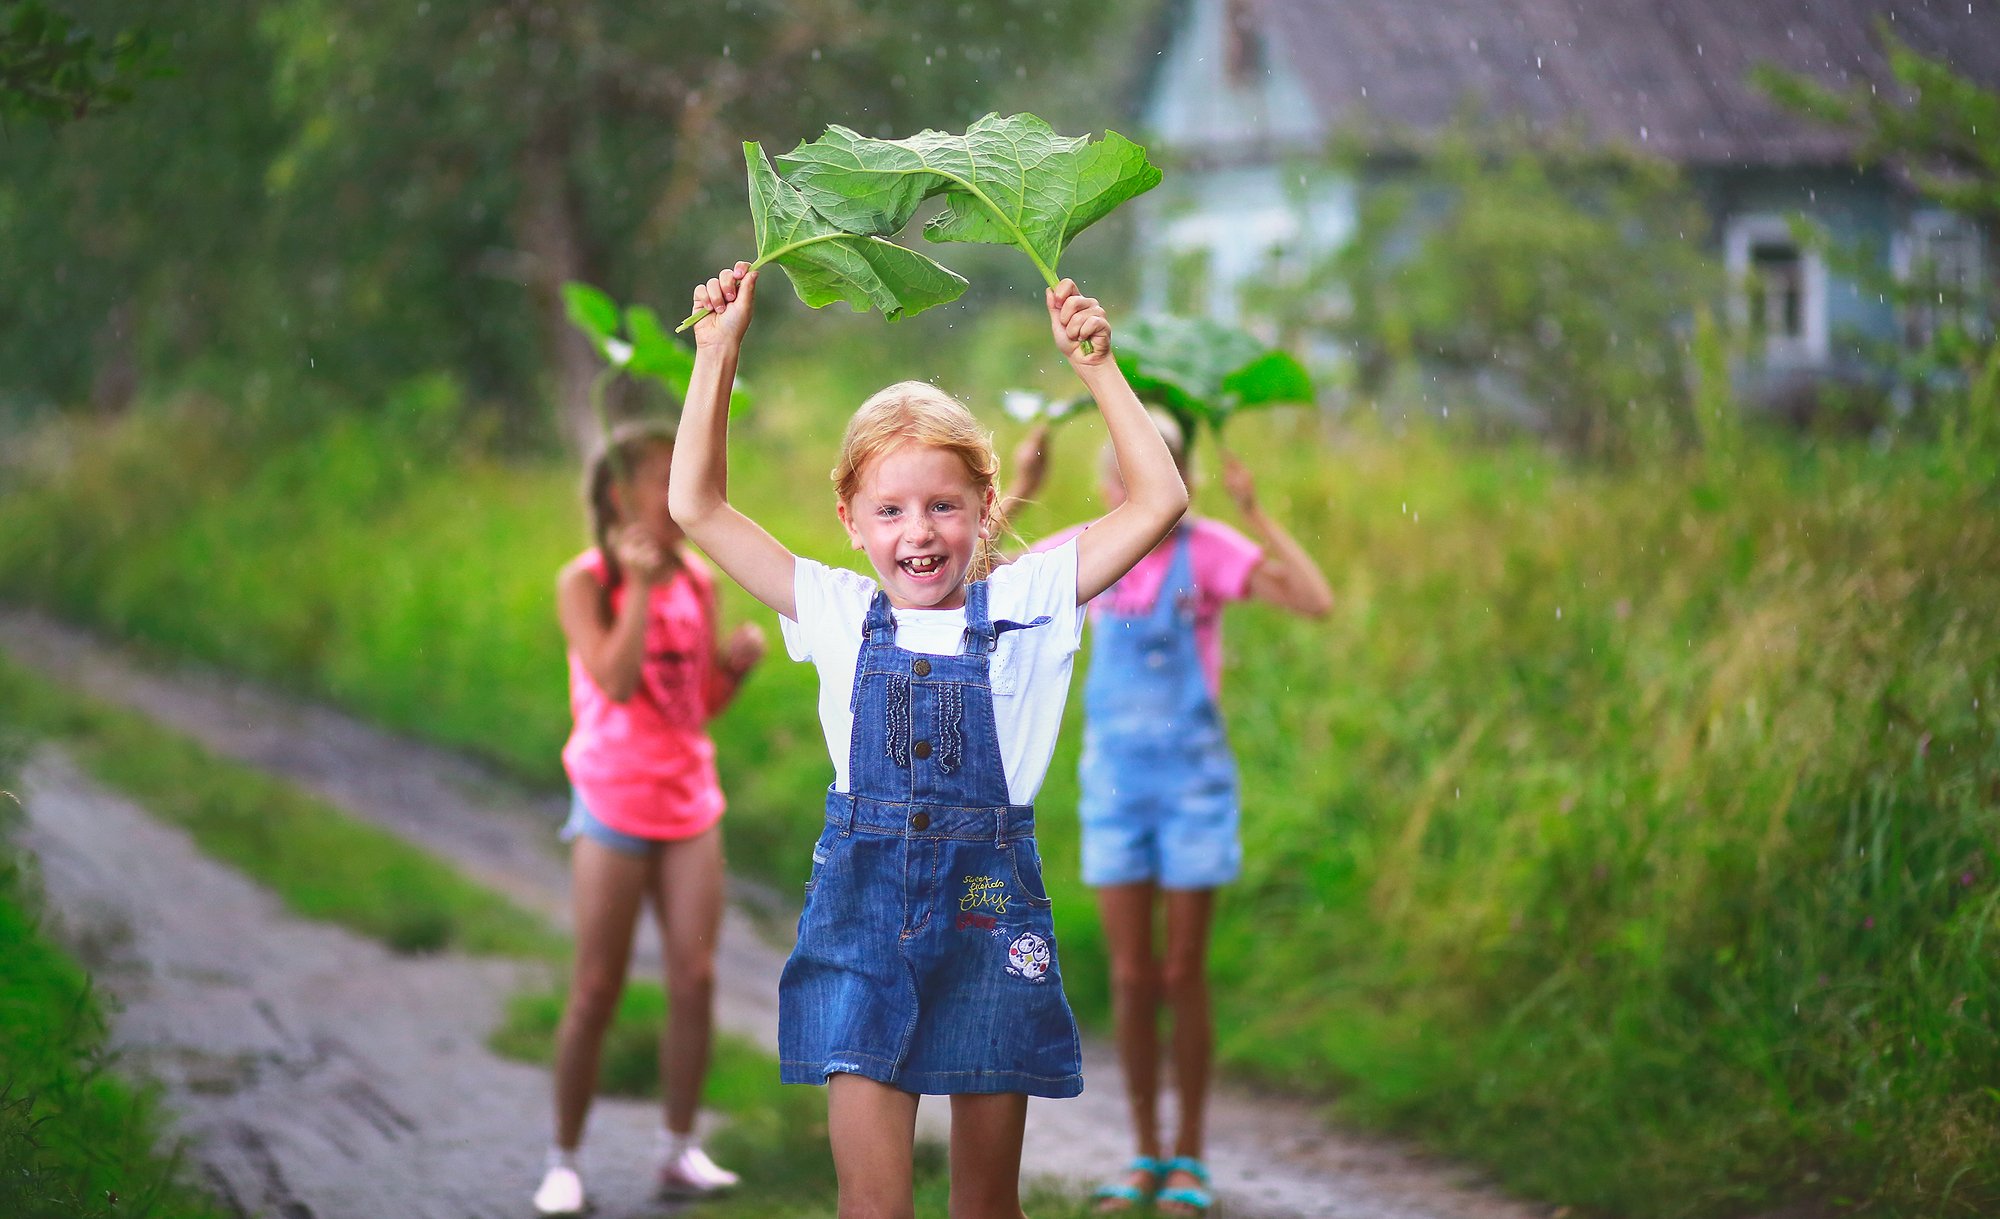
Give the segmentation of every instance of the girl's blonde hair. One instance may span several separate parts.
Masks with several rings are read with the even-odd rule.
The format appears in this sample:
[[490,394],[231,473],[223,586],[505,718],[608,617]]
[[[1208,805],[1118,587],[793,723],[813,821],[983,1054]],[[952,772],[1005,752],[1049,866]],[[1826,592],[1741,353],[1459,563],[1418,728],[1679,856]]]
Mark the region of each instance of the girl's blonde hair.
[[979,540],[968,576],[972,581],[986,578],[996,564],[994,541],[1007,527],[997,497],[988,511],[986,493],[995,487],[1000,463],[991,438],[964,404],[928,382],[904,381],[889,386],[873,394],[851,417],[841,443],[838,463],[830,473],[840,503],[849,504],[859,489],[862,474],[870,463],[907,443],[946,449],[960,457],[979,492],[988,533]]

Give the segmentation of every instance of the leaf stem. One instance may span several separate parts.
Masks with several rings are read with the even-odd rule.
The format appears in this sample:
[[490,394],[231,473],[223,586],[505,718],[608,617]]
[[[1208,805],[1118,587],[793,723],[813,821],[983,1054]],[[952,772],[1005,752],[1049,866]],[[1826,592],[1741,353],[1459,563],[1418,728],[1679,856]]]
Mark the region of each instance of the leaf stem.
[[[860,235],[840,231],[816,236],[789,243],[761,256],[748,269],[754,271],[796,250],[819,242],[859,237]],[[675,333],[681,333],[707,316],[711,311],[707,309],[701,309],[692,314],[676,328]]]

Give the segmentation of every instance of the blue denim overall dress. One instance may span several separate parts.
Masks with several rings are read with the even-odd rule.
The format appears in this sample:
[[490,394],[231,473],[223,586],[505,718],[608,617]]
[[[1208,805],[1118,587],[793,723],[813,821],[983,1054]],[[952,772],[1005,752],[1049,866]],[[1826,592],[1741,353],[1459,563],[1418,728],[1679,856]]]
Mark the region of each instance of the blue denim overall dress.
[[988,679],[992,653],[1002,632],[1041,625],[989,621],[985,582],[967,585],[965,642],[958,655],[928,655],[895,647],[895,623],[885,594],[877,590],[868,612],[854,678],[848,793],[830,791],[796,942],[779,984],[781,1079],[818,1085],[835,1073],[856,1073],[919,1094],[1012,1093],[1069,1098],[1082,1090],[1078,1032],[1063,991],[1051,915],[1035,843],[1032,805],[1010,805]]
[[1228,744],[1224,723],[1203,671],[1196,642],[1197,591],[1193,576],[1191,528],[1177,529],[1169,571],[1151,608],[1141,614],[1097,614],[1085,687],[1085,723],[1080,808],[1084,880],[1093,886],[1153,881],[1173,889],[1210,889],[1236,879],[1241,867],[1237,765]]

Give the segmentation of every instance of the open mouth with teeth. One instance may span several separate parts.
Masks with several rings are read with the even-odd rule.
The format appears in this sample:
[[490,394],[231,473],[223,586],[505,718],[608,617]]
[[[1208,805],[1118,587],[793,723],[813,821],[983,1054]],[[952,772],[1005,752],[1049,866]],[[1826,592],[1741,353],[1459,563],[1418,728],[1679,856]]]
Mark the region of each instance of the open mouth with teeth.
[[898,565],[906,574],[919,579],[929,578],[941,573],[945,563],[945,555],[925,555],[899,560]]

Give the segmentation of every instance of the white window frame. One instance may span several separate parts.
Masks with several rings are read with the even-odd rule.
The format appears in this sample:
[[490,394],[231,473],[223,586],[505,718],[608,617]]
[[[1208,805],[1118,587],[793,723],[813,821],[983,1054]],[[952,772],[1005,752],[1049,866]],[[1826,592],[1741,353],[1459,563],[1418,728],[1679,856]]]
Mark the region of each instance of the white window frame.
[[[1891,248],[1891,267],[1897,283],[1910,285],[1922,249],[1937,233],[1949,229],[1957,229],[1970,239],[1972,250],[1971,276],[1975,293],[1984,285],[1987,259],[1994,253],[1987,249],[1981,231],[1962,215],[1942,208],[1921,208],[1911,213],[1904,228],[1893,237]],[[1936,302],[1925,304],[1906,303],[1899,313],[1897,331],[1906,344],[1911,343],[1919,326],[1926,325],[1912,314],[1928,313],[1936,308]],[[1928,331],[1916,345],[1928,342],[1935,334],[1935,321],[1927,324]],[[1990,316],[1984,323],[1991,326]]]
[[1747,333],[1750,326],[1748,280],[1753,249],[1760,244],[1786,244],[1798,248],[1801,268],[1801,332],[1800,336],[1768,335],[1762,356],[1769,367],[1793,367],[1826,364],[1830,350],[1829,337],[1827,275],[1822,255],[1809,243],[1800,242],[1788,217],[1774,213],[1753,213],[1730,217],[1725,226],[1725,259],[1731,283],[1730,307],[1733,322]]

